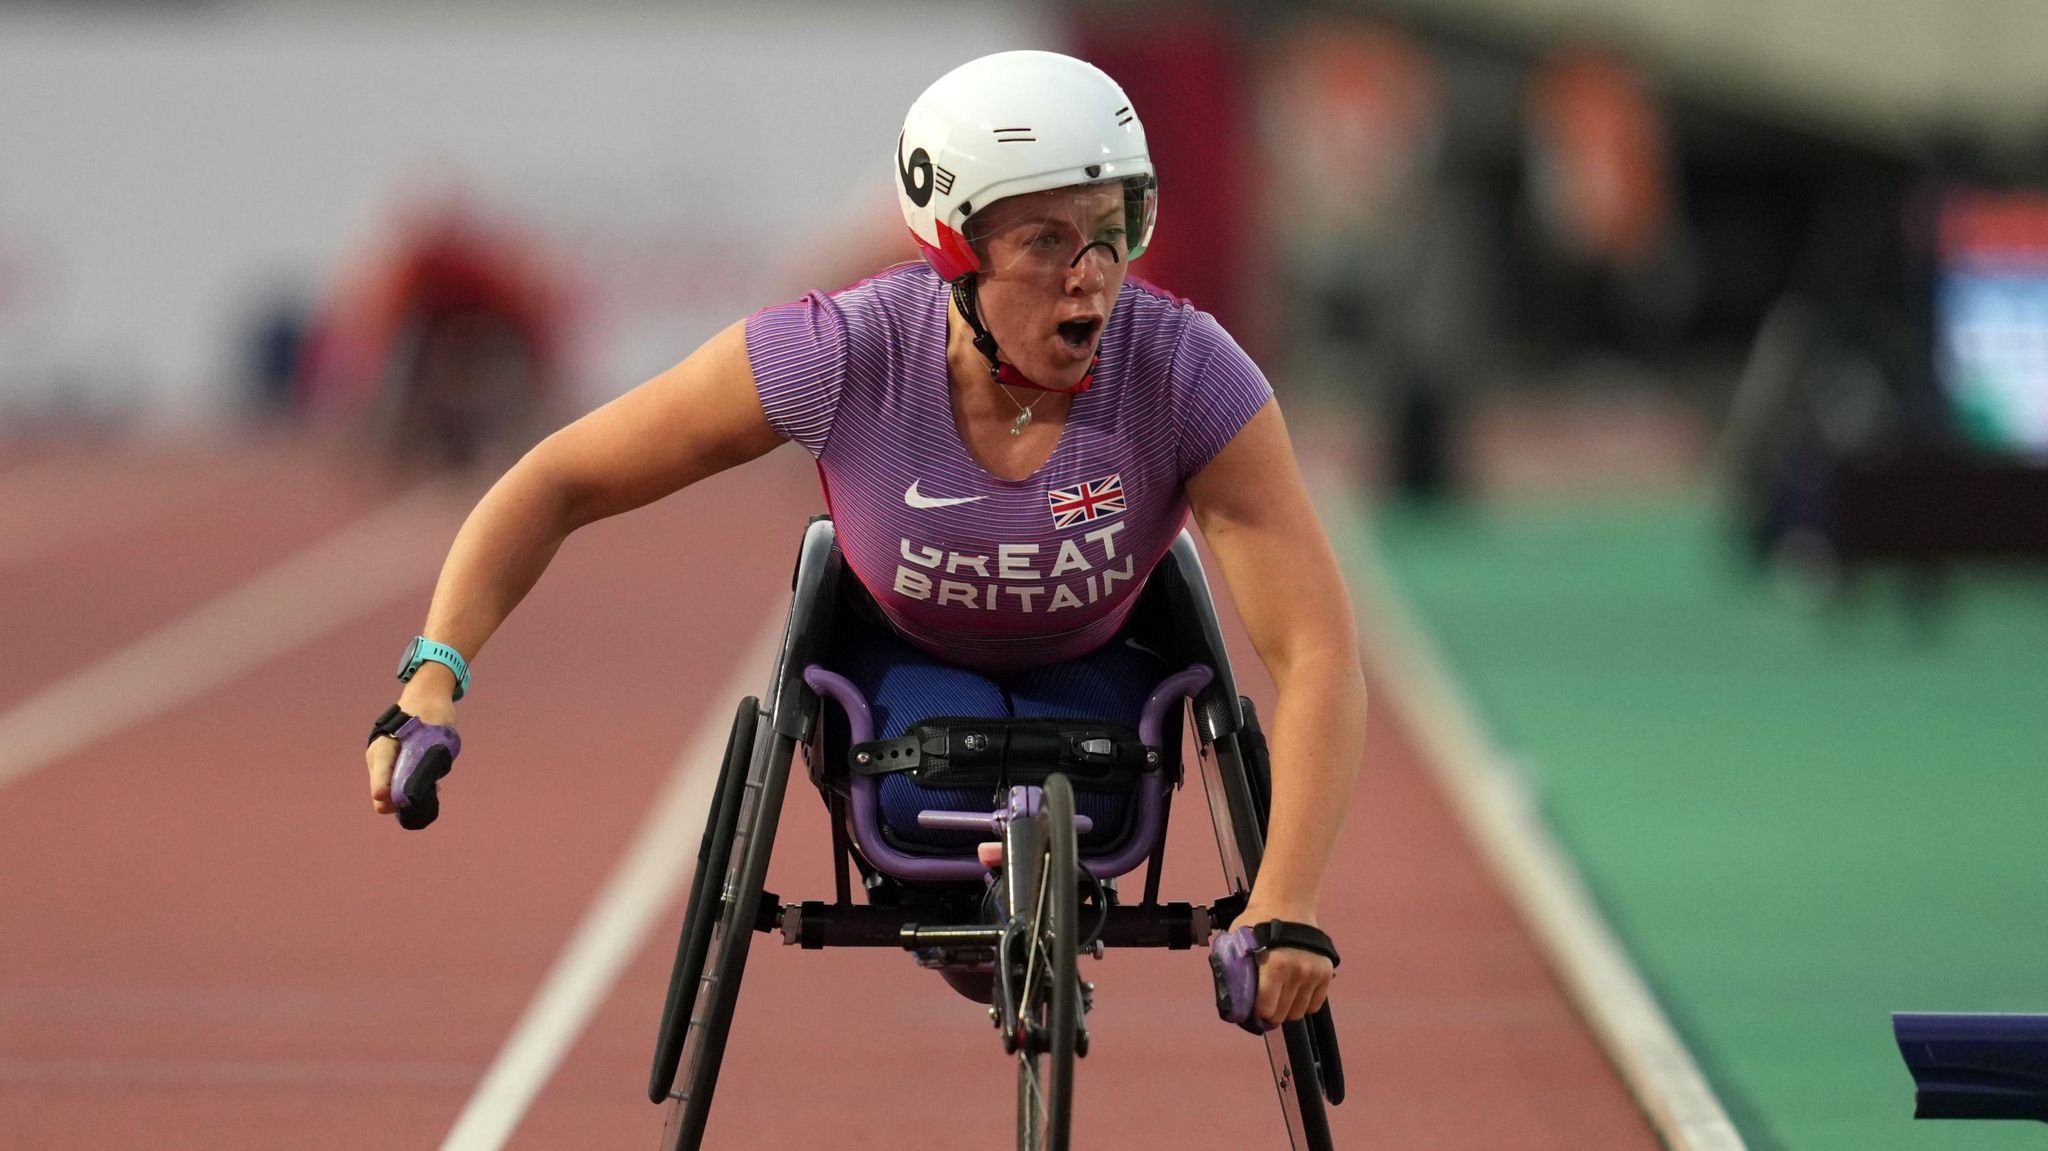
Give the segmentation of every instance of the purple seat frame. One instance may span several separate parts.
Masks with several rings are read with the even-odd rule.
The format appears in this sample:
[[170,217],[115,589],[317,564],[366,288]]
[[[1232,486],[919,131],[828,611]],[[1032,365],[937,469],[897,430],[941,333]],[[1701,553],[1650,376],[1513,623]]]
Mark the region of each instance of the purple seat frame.
[[[911,855],[892,846],[881,831],[879,809],[880,778],[874,776],[856,775],[851,779],[850,834],[853,844],[872,866],[896,878],[913,881],[970,881],[984,878],[989,870],[974,857]],[[1125,875],[1151,854],[1164,831],[1167,792],[1171,785],[1163,769],[1148,772],[1138,781],[1134,829],[1112,853],[1082,859],[1099,879]],[[1163,679],[1146,700],[1139,723],[1139,740],[1147,747],[1165,753],[1162,742],[1167,710],[1204,689],[1215,676],[1208,665],[1194,664]],[[843,677],[816,664],[806,666],[802,678],[817,694],[838,704],[847,715],[853,745],[873,739],[873,723],[869,703],[856,686]]]

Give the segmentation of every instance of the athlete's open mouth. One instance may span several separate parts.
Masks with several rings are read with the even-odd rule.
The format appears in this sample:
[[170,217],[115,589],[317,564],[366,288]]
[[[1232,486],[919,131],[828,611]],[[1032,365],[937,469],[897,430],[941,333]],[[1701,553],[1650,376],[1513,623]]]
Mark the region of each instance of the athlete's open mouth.
[[1090,319],[1074,320],[1058,323],[1057,328],[1059,336],[1071,349],[1078,351],[1088,348],[1102,325],[1100,320]]

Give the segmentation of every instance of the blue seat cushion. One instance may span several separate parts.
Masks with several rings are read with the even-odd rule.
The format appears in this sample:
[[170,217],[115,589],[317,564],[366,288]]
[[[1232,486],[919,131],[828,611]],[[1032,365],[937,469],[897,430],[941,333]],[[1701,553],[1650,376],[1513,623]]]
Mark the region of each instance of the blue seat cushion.
[[[849,679],[869,700],[877,739],[899,738],[920,720],[937,716],[976,716],[1033,718],[1090,718],[1136,727],[1146,698],[1171,669],[1161,655],[1121,636],[1079,659],[994,678],[947,664],[900,638],[881,621],[856,611],[845,621],[834,669]],[[882,777],[879,815],[886,832],[901,845],[921,849],[968,852],[987,838],[982,833],[924,829],[915,820],[922,810],[990,811],[1000,806],[1001,798],[984,789],[926,788],[899,774]],[[1094,821],[1094,828],[1079,840],[1083,853],[1121,843],[1134,805],[1133,793],[1076,789],[1076,810]]]

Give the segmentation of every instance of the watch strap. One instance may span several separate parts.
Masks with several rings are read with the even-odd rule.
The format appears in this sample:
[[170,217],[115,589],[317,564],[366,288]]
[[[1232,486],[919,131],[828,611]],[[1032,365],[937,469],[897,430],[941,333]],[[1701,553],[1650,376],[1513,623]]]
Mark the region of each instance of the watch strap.
[[401,682],[409,682],[421,664],[430,661],[443,664],[453,672],[457,682],[451,699],[460,701],[466,693],[470,680],[470,673],[465,659],[455,648],[417,635],[408,648],[406,657],[397,677]]

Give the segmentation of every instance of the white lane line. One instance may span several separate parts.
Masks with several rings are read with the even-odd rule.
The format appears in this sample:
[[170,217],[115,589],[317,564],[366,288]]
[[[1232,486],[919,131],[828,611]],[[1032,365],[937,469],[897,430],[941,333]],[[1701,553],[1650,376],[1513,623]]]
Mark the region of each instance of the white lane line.
[[504,1145],[635,954],[683,891],[715,786],[730,725],[730,707],[762,685],[776,656],[786,612],[777,612],[739,658],[734,675],[712,697],[704,718],[680,754],[649,813],[441,1145],[441,1151],[496,1151]]
[[1424,750],[1423,758],[1549,958],[1558,975],[1647,1118],[1671,1151],[1744,1151],[1745,1143],[1611,928],[1606,924],[1571,862],[1552,837],[1522,779],[1513,771],[1396,588],[1367,529],[1365,511],[1341,489],[1324,487],[1317,500],[1346,563],[1362,650],[1377,693],[1389,696]]
[[458,520],[475,493],[435,483],[417,488],[142,639],[0,713],[0,788],[21,780],[109,734],[156,717],[431,582],[444,557]]

